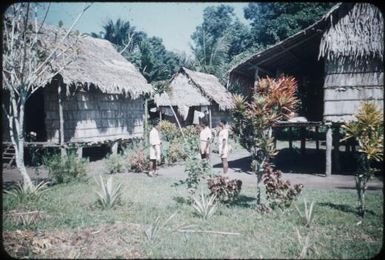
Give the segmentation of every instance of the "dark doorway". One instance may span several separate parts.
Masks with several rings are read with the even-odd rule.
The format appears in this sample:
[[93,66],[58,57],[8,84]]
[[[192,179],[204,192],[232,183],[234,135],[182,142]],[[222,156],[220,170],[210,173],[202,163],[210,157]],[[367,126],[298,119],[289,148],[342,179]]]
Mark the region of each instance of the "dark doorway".
[[[30,97],[26,102],[25,111],[25,130],[27,141],[38,141],[42,142],[47,140],[45,121],[44,98],[44,89],[40,88],[34,93]],[[32,134],[31,136],[31,132],[36,132],[36,137]]]

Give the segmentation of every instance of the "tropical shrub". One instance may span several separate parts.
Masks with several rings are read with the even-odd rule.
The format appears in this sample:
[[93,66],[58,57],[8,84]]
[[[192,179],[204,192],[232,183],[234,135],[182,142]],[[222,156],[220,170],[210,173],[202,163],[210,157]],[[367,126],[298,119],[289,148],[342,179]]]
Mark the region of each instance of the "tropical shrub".
[[122,156],[126,158],[126,169],[131,170],[135,172],[142,172],[149,169],[149,151],[148,147],[146,147],[143,140],[133,140],[130,144],[129,143],[123,151],[123,152]]
[[279,120],[285,120],[289,118],[295,110],[299,101],[295,96],[297,88],[297,81],[292,77],[288,77],[282,76],[277,79],[265,78],[258,81],[250,101],[247,101],[246,98],[239,95],[234,95],[235,103],[235,107],[233,111],[233,125],[232,130],[237,137],[240,144],[252,154],[253,166],[256,167],[252,170],[256,173],[257,179],[257,209],[261,203],[261,190],[260,185],[264,173],[265,165],[269,165],[271,160],[276,154],[274,147],[274,141],[272,137],[272,126]]
[[359,147],[358,152],[358,156],[359,168],[355,176],[356,188],[358,196],[359,206],[359,214],[364,217],[366,209],[365,200],[365,195],[367,188],[367,184],[371,177],[381,171],[374,164],[383,162],[383,152],[384,130],[383,114],[379,108],[373,103],[365,102],[360,105],[357,113],[354,117],[354,120],[342,126],[345,132],[345,138],[342,140],[355,139],[358,143]]
[[99,176],[99,182],[96,178],[95,180],[97,184],[100,189],[99,191],[95,191],[98,197],[97,202],[99,206],[103,209],[106,209],[111,208],[117,204],[121,202],[122,191],[121,188],[122,187],[120,183],[116,185],[113,184],[113,178],[112,176],[108,177],[107,181],[105,183],[102,176]]
[[271,208],[279,207],[282,208],[291,206],[292,201],[296,199],[300,194],[303,188],[303,184],[297,184],[293,186],[291,185],[290,181],[282,179],[282,172],[273,168],[271,165],[265,163],[264,170],[263,180],[266,190],[267,199]]
[[167,141],[171,141],[181,136],[180,130],[178,128],[175,124],[170,122],[166,120],[163,120],[159,122],[158,127],[163,140]]
[[15,199],[18,202],[22,203],[28,201],[36,201],[40,199],[44,192],[47,188],[47,183],[42,181],[39,184],[30,186],[24,185],[20,182],[16,185],[16,187],[10,190],[5,190],[4,192]]
[[214,194],[208,197],[202,192],[201,191],[200,197],[196,198],[197,197],[193,197],[193,202],[192,206],[195,210],[196,213],[205,220],[211,217],[215,212],[217,208],[216,199],[216,195]]
[[124,156],[120,154],[108,154],[104,161],[108,172],[108,173],[112,173],[110,174],[124,172],[126,168],[126,164],[127,164]]
[[54,179],[56,183],[67,183],[74,180],[77,180],[85,176],[86,176],[86,168],[88,163],[88,159],[78,158],[74,152],[69,152],[63,157],[59,154],[50,155],[43,157],[43,163],[48,169],[48,173],[50,177]]
[[208,179],[207,184],[208,182],[208,187],[212,194],[216,195],[216,198],[220,201],[224,203],[230,203],[236,199],[241,191],[242,181],[238,179],[234,179],[230,180],[228,177],[222,176],[217,176],[212,178]]

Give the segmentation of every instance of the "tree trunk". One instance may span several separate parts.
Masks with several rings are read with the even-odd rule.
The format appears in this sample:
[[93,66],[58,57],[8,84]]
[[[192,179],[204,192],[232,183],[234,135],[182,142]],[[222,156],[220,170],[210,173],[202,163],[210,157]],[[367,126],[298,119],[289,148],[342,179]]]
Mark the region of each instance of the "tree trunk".
[[[20,105],[19,116],[13,117],[13,122],[16,127],[16,130],[12,127],[9,131],[13,131],[12,136],[17,138],[12,138],[12,141],[14,145],[15,149],[16,165],[19,171],[23,178],[23,182],[24,186],[31,187],[32,187],[32,182],[30,177],[27,172],[25,165],[24,158],[24,118],[25,102],[22,98],[21,103]],[[12,101],[14,105],[15,105],[16,105],[16,101],[14,98]],[[15,110],[15,106],[14,107],[14,114],[18,112]]]

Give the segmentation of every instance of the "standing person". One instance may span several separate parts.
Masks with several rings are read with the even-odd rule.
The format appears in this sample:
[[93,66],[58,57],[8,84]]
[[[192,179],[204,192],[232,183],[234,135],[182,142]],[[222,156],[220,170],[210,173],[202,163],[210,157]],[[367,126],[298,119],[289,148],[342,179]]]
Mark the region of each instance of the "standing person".
[[229,147],[228,143],[229,133],[227,126],[227,122],[223,119],[222,119],[219,124],[220,130],[218,136],[219,154],[222,161],[223,167],[223,172],[225,175],[228,171],[228,159]]
[[206,120],[201,120],[201,129],[202,129],[200,133],[200,150],[201,158],[204,159],[209,159],[210,149],[211,138],[212,136],[211,130],[208,125]]
[[158,175],[158,173],[156,167],[157,161],[160,161],[161,152],[160,148],[161,142],[158,129],[158,122],[160,122],[156,119],[152,121],[152,128],[149,134],[150,154],[150,170],[149,174],[152,178],[154,175]]

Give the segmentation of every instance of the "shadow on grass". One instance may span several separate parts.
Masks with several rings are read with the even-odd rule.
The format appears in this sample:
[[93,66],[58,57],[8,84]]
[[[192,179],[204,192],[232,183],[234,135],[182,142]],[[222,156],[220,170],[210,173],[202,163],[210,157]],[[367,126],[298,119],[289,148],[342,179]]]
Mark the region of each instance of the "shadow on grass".
[[187,199],[181,196],[173,196],[172,198],[176,203],[181,204],[190,205],[191,203],[192,202]]
[[[341,211],[347,213],[351,213],[357,216],[360,216],[357,208],[350,206],[352,205],[340,204],[336,204],[328,202],[327,203],[321,202],[323,203],[318,203],[316,204],[322,207],[327,207]],[[376,213],[371,210],[368,210],[367,208],[366,213],[369,214],[376,216]]]
[[230,206],[234,206],[246,208],[250,208],[255,207],[255,202],[256,198],[248,196],[243,195],[239,195],[236,200],[235,200],[228,205]]

